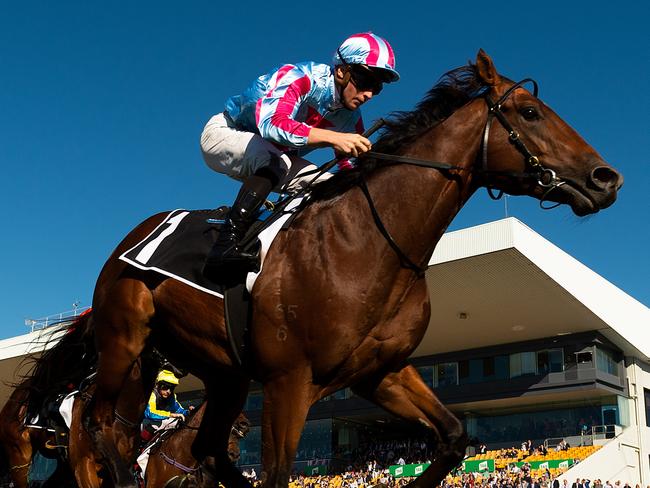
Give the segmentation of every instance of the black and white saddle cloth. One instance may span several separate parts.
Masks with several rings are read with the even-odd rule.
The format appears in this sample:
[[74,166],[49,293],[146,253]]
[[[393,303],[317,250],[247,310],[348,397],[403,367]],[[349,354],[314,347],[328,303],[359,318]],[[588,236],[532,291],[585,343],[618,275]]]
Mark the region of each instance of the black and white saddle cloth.
[[[141,242],[121,255],[119,259],[137,268],[156,272],[180,281],[205,292],[223,298],[221,285],[212,282],[203,276],[202,270],[205,259],[215,242],[227,211],[228,207],[221,207],[215,210],[195,210],[191,211],[179,209],[170,212],[158,226]],[[293,213],[287,206],[287,212],[260,233],[259,237],[261,244],[261,266],[263,267],[264,259],[273,239]],[[259,273],[249,273],[246,280],[246,288],[250,292]],[[300,200],[289,204],[292,210],[299,206]]]

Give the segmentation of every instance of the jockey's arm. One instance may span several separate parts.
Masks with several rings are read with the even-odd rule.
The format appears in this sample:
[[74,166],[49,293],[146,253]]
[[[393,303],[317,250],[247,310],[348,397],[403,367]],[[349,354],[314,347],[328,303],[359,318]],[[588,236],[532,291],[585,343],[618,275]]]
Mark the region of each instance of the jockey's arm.
[[316,147],[329,146],[333,148],[336,153],[348,156],[356,157],[370,150],[372,145],[370,141],[361,134],[340,132],[314,127],[312,127],[309,133],[307,145]]

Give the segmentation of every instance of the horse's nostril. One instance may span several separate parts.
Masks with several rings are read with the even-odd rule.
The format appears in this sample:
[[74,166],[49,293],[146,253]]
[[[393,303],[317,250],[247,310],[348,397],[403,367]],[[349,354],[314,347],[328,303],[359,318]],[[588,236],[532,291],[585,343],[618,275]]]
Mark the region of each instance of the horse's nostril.
[[594,169],[591,173],[591,179],[594,184],[600,188],[607,188],[612,186],[619,187],[622,179],[618,172],[609,167],[605,166],[601,166]]

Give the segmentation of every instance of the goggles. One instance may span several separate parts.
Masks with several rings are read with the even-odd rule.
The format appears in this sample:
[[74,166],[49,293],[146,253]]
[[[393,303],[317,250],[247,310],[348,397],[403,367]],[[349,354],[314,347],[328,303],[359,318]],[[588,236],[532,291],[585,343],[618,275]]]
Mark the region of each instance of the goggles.
[[362,65],[350,65],[350,81],[356,86],[357,90],[364,92],[369,91],[373,93],[373,95],[377,95],[382,91],[383,83],[370,69]]
[[167,383],[162,382],[158,384],[158,389],[161,390],[173,390],[175,386],[176,385],[171,385]]
[[383,81],[378,74],[374,73],[368,66],[361,64],[351,64],[346,61],[340,51],[341,50],[337,50],[340,59],[343,64],[348,70],[350,74],[350,81],[354,84],[358,91],[369,91],[373,93],[373,95],[377,95],[382,91],[383,85]]

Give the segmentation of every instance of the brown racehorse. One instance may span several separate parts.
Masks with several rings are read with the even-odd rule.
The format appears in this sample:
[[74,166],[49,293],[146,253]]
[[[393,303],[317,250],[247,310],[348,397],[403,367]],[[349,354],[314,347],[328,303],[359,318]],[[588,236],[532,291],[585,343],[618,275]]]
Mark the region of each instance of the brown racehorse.
[[[178,424],[177,428],[161,433],[164,437],[160,444],[156,444],[151,450],[144,477],[146,488],[169,488],[182,485],[187,474],[192,475],[198,486],[212,487],[216,486],[216,482],[208,476],[203,477],[199,469],[199,463],[193,458],[189,448],[195,439],[206,409],[207,405],[205,401],[190,416],[186,422]],[[248,433],[250,426],[248,419],[241,413],[232,427],[228,444],[228,458],[234,464],[240,457],[239,442]]]
[[[447,73],[415,110],[396,116],[374,146],[379,154],[359,160],[356,169],[344,172],[317,186],[313,200],[274,242],[253,290],[254,319],[250,343],[252,365],[249,371],[236,366],[224,326],[222,301],[171,278],[131,268],[117,257],[149,234],[165,215],[152,216],[132,231],[109,258],[98,279],[93,302],[93,318],[99,354],[97,389],[89,416],[89,428],[95,447],[121,487],[133,486],[128,468],[108,459],[114,455],[113,411],[125,378],[142,351],[154,345],[175,364],[199,377],[205,383],[208,405],[192,451],[197,459],[214,455],[219,478],[228,486],[246,486],[244,479],[228,462],[226,447],[231,424],[241,410],[251,376],[263,383],[262,454],[264,487],[286,487],[298,442],[311,404],[346,386],[404,420],[418,424],[438,440],[434,463],[411,485],[434,486],[463,458],[467,441],[461,423],[438,399],[407,360],[421,340],[429,321],[430,307],[423,270],[438,240],[465,202],[482,186],[570,205],[576,215],[592,214],[614,203],[623,178],[563,120],[524,86],[499,75],[489,56],[480,50],[475,63]],[[423,166],[422,160],[451,163],[451,167],[439,169]]]

